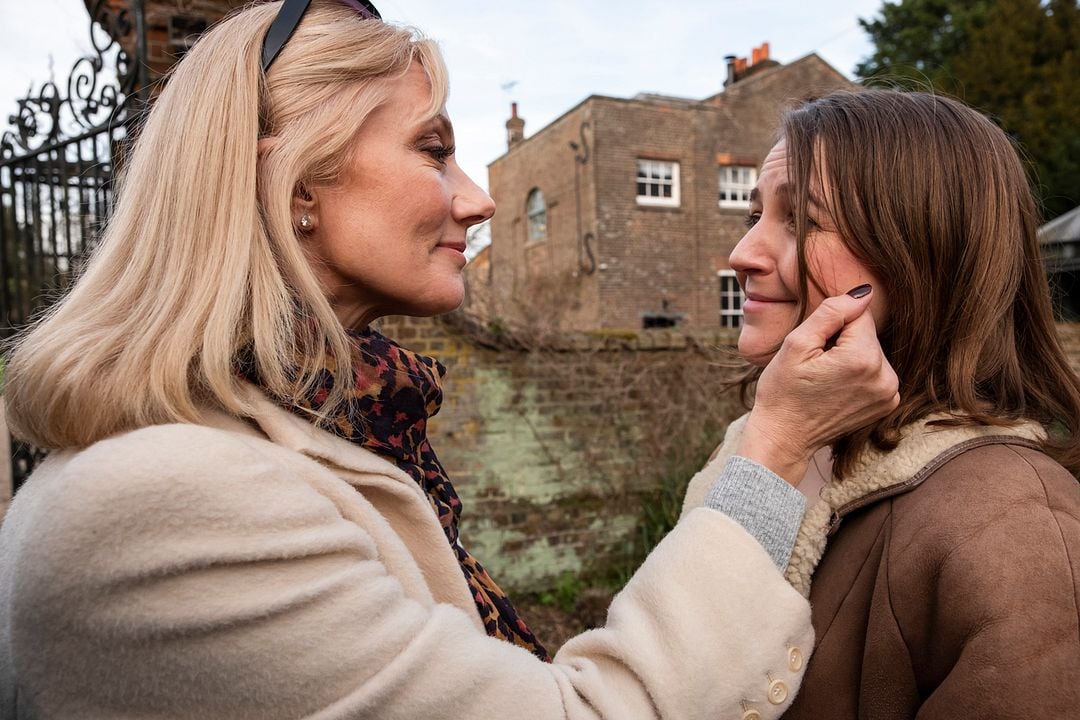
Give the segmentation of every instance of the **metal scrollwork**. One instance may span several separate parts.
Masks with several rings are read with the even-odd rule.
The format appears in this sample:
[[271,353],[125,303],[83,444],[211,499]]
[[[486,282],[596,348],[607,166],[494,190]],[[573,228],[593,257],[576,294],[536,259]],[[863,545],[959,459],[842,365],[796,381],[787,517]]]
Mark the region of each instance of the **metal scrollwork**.
[[581,270],[587,275],[592,275],[597,270],[597,265],[592,246],[595,237],[592,232],[587,232],[582,237],[582,248],[585,255],[585,259],[579,262]]
[[575,161],[583,166],[588,162],[590,154],[590,150],[587,137],[584,130],[591,128],[589,121],[583,121],[579,127],[580,144],[571,142],[571,146],[575,151]]
[[581,168],[588,163],[590,156],[590,148],[586,134],[586,130],[591,128],[589,121],[583,121],[579,127],[580,142],[570,141],[569,146],[575,153],[574,157],[575,165],[575,189],[577,232],[580,241],[578,245],[578,260],[579,270],[586,275],[592,275],[598,269],[592,247],[595,237],[592,232],[583,233],[582,228],[581,193],[581,185],[580,180]]
[[141,2],[136,1],[115,10],[107,0],[96,0],[90,10],[91,23],[90,34],[92,52],[74,63],[67,79],[66,93],[62,93],[54,81],[45,82],[38,90],[17,101],[17,112],[7,118],[12,128],[0,135],[0,161],[38,151],[60,140],[112,124],[120,120],[140,86],[140,65],[132,60],[128,52],[137,49],[136,14],[141,15]]

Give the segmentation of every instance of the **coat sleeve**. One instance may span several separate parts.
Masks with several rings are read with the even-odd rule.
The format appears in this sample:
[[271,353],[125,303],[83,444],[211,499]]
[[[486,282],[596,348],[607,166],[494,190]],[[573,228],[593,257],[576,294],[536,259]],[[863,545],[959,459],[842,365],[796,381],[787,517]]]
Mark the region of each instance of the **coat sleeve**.
[[732,520],[708,508],[694,511],[658,546],[610,607],[607,625],[569,640],[550,665],[508,643],[487,637],[463,610],[408,593],[400,580],[388,574],[368,530],[343,516],[335,494],[350,490],[332,472],[270,443],[189,425],[148,428],[88,449],[16,503],[2,536],[6,649],[16,670],[21,702],[47,717],[244,719],[307,718],[333,719],[570,718],[708,718],[777,717],[792,702],[805,664],[792,664],[792,649],[808,657],[813,641],[807,602],[786,583],[762,548]]
[[948,465],[947,497],[929,493],[894,519],[890,551],[889,584],[892,608],[912,658],[911,668],[897,671],[913,672],[923,701],[916,717],[920,720],[942,720],[960,717],[1072,717],[1080,704],[1080,485],[1064,469],[1039,452],[1000,444],[961,456]]

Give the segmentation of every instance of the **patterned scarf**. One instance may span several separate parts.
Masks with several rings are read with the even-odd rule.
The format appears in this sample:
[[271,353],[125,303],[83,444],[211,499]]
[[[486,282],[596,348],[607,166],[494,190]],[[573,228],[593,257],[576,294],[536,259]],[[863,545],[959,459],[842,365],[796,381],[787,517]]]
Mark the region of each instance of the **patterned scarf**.
[[[434,359],[407,350],[374,330],[365,329],[351,333],[356,387],[344,406],[324,428],[389,460],[411,476],[424,491],[438,517],[446,537],[457,558],[488,635],[511,642],[528,650],[543,661],[551,662],[550,656],[518,614],[508,598],[483,567],[460,543],[458,525],[462,504],[426,436],[427,420],[439,411],[442,399],[441,381],[446,368]],[[320,411],[334,383],[334,374],[328,367],[320,371],[317,388],[298,408],[282,402],[284,407],[309,420],[312,416],[307,411]],[[241,363],[240,374],[255,385],[262,385],[252,363]],[[328,356],[327,364],[333,366],[333,358]]]

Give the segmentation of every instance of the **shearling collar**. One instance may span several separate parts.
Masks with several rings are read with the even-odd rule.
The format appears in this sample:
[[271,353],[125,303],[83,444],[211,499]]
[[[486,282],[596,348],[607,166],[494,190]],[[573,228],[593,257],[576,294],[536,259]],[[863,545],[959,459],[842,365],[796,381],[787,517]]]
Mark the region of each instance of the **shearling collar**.
[[[947,416],[933,415],[903,428],[900,444],[890,452],[869,448],[858,457],[848,477],[841,481],[830,480],[820,492],[820,501],[807,512],[800,527],[785,576],[791,584],[805,596],[809,596],[812,576],[826,548],[831,522],[837,521],[851,505],[876,493],[887,495],[884,491],[906,483],[937,458],[962,443],[980,438],[1003,437],[1040,441],[1045,438],[1045,431],[1038,423],[1028,421],[1013,427],[981,426],[931,427],[931,421]],[[728,455],[733,454],[746,422],[741,418],[731,426],[724,443]]]

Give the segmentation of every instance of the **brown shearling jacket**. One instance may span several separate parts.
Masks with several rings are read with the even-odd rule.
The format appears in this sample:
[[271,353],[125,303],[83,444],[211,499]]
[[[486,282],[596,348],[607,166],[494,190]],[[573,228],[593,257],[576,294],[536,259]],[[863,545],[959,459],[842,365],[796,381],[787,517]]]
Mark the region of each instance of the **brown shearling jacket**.
[[1080,713],[1080,483],[1027,439],[977,438],[933,460],[907,482],[837,516],[828,549],[814,575],[811,592],[812,620],[819,640],[800,693],[785,719],[852,718],[874,720],[978,718],[1077,717]]
[[[866,454],[843,482],[829,482],[805,518],[787,575],[796,587],[809,594],[817,643],[800,691],[784,719],[932,720],[989,718],[1080,717],[1080,482],[1038,449],[1042,431],[1033,425],[1010,428],[960,427],[937,429],[924,422],[911,426],[895,451]],[[715,462],[722,462],[737,444],[741,423],[730,430]],[[686,504],[693,504],[693,483]]]

